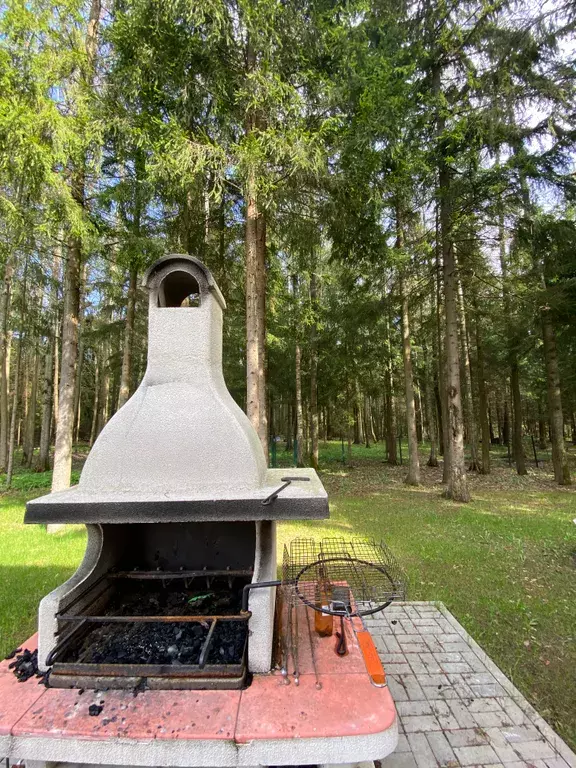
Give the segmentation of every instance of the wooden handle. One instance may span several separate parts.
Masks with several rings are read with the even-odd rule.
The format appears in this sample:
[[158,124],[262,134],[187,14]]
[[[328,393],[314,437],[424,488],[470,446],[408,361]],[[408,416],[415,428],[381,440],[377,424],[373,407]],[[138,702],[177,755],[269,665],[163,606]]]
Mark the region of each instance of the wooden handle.
[[366,629],[357,631],[357,640],[365,662],[368,673],[375,685],[386,685],[386,677],[383,666],[371,635]]

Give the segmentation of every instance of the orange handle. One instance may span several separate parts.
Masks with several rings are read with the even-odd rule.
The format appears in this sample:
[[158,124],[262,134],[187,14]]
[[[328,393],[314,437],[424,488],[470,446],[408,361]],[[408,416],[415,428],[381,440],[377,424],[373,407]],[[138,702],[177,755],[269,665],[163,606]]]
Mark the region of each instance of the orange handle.
[[362,629],[357,632],[357,640],[365,662],[368,673],[371,678],[373,683],[377,685],[386,685],[386,677],[383,666],[369,630]]

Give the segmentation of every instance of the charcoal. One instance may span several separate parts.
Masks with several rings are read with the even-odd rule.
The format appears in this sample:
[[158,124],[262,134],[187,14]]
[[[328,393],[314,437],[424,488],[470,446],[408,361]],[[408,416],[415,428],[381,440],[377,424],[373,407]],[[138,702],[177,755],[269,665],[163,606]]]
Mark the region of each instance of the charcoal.
[[133,697],[136,698],[138,694],[148,690],[148,683],[147,678],[143,677],[140,680],[133,690]]
[[[208,619],[195,622],[144,622],[99,624],[89,631],[68,654],[66,661],[90,664],[197,665],[212,622]],[[232,615],[240,610],[241,588],[222,592],[171,590],[147,584],[139,584],[118,592],[107,606],[109,615],[138,616]],[[241,664],[247,637],[247,622],[234,620],[217,622],[207,658],[207,664]]]
[[24,682],[39,673],[37,661],[38,650],[32,652],[28,649],[24,649],[22,653],[16,656],[16,660],[12,662],[9,666],[13,671],[19,682]]

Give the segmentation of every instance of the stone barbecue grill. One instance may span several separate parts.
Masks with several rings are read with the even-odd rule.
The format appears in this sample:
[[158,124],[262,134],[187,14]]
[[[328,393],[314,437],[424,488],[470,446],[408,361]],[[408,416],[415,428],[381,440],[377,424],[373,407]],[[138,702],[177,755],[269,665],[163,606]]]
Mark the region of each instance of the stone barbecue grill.
[[[169,255],[152,266],[143,279],[149,295],[148,365],[141,385],[103,429],[87,459],[78,486],[28,502],[26,523],[85,523],[88,533],[85,556],[75,575],[40,601],[38,635],[25,641],[29,652],[37,647],[39,668],[50,673],[47,689],[31,679],[19,684],[6,661],[0,664],[0,756],[26,763],[26,768],[109,766],[236,767],[314,765],[383,759],[399,741],[396,713],[388,686],[371,678],[359,638],[362,625],[341,618],[340,634],[325,637],[314,631],[314,604],[288,605],[285,592],[263,584],[277,579],[276,520],[328,518],[327,494],[313,469],[269,469],[256,432],[225,386],[222,370],[222,327],[225,302],[208,268],[191,256]],[[346,655],[341,655],[343,633],[346,637]],[[284,656],[288,636],[291,655]]]
[[[209,270],[190,256],[170,255],[152,265],[143,279],[149,295],[149,336],[147,369],[140,387],[104,428],[90,453],[77,487],[28,502],[26,523],[86,523],[89,537],[84,561],[71,579],[41,600],[39,627],[39,664],[42,669],[52,668],[52,686],[132,687],[145,677],[149,687],[240,687],[247,673],[265,673],[271,669],[275,595],[272,589],[254,591],[250,598],[250,619],[240,615],[240,599],[234,598],[220,610],[205,604],[220,593],[239,595],[245,583],[276,578],[275,520],[328,517],[327,496],[314,470],[289,470],[292,481],[285,486],[286,470],[269,469],[256,432],[225,386],[222,369],[222,327],[225,302]],[[127,631],[142,645],[158,636],[170,653],[123,664],[121,656],[112,663],[97,661],[107,654],[86,652],[86,635],[102,640],[115,632],[120,642]],[[218,654],[220,644],[229,647],[232,635],[247,639],[223,664]],[[270,502],[270,497],[284,484],[282,491]]]

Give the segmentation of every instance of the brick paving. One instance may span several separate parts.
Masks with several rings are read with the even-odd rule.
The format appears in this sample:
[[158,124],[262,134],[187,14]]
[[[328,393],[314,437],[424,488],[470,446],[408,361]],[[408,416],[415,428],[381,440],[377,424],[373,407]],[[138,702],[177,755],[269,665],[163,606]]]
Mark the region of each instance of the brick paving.
[[576,768],[576,756],[534,709],[460,625],[442,604],[421,602],[393,604],[382,614],[366,619],[384,663],[390,688],[398,710],[400,735],[397,750],[381,762],[382,768],[453,768],[477,766],[498,768]]

